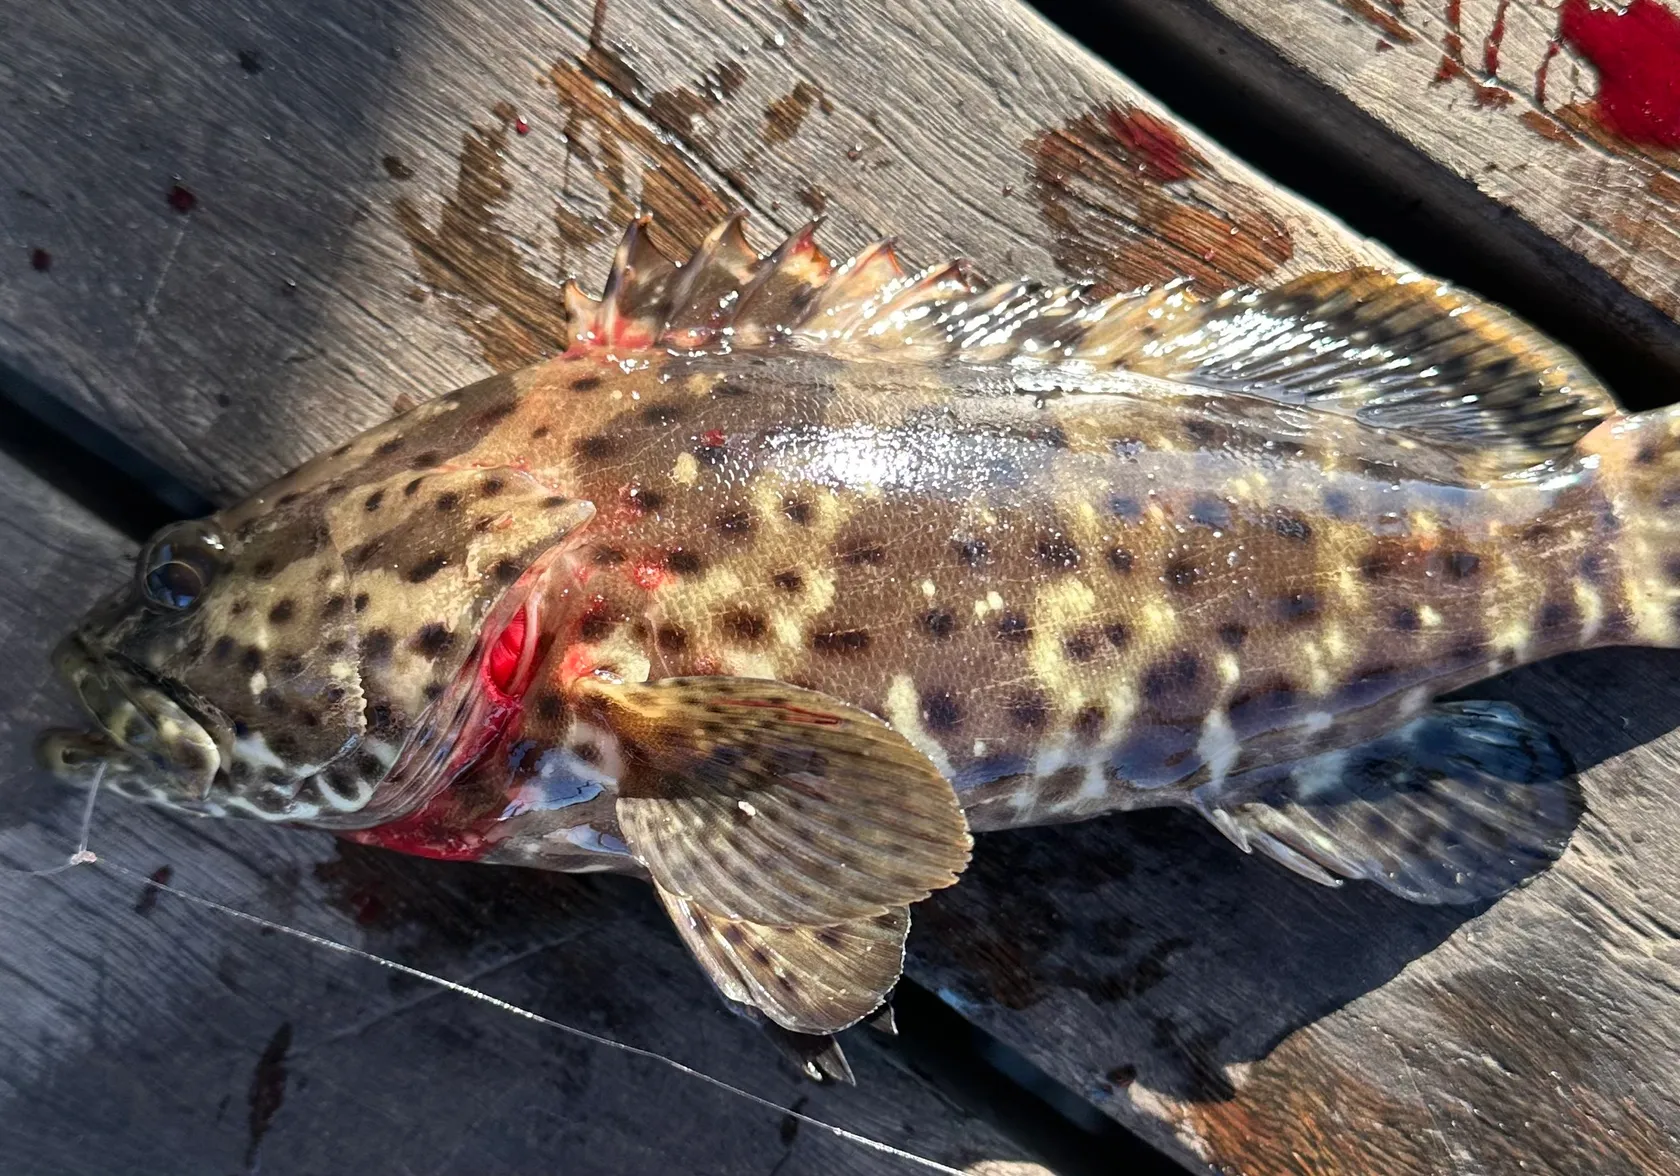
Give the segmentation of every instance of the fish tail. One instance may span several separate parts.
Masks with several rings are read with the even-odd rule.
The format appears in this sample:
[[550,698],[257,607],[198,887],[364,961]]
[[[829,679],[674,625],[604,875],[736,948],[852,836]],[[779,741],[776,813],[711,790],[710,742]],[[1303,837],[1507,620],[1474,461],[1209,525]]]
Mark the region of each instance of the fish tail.
[[1624,624],[1603,635],[1612,643],[1680,648],[1680,404],[1671,407],[1608,419],[1582,437],[1576,448],[1584,461],[1597,465],[1597,478],[1608,509],[1608,529],[1612,540],[1607,549],[1595,554],[1593,566],[1602,573],[1611,566],[1619,567],[1627,610]]

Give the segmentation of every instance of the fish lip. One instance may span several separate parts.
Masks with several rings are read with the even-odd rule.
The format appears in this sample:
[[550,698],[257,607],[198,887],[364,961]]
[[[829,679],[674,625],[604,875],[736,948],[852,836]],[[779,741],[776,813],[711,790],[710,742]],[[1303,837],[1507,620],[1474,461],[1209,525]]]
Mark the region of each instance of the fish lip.
[[[170,789],[188,801],[206,801],[218,780],[225,780],[224,764],[230,759],[234,734],[231,721],[210,703],[117,650],[95,645],[79,630],[63,640],[52,656],[55,666],[98,729],[90,733],[89,748],[102,739],[131,762],[165,778]],[[100,707],[94,685],[104,692],[105,699],[112,702],[111,692],[144,721],[151,735],[161,739],[165,727],[174,729],[168,743],[161,749],[139,745],[111,721],[116,705]],[[68,763],[48,765],[55,775],[74,783],[77,776]],[[197,764],[182,761],[180,750],[193,747]],[[158,705],[160,699],[169,705],[167,710]]]

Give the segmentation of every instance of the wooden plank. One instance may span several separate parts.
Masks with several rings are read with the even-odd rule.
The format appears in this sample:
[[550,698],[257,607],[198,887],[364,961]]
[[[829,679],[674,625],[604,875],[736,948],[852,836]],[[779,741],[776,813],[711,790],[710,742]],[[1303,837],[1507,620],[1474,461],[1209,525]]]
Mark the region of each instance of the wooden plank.
[[[1363,181],[1380,176],[1413,211],[1420,233],[1439,225],[1498,259],[1502,279],[1528,284],[1523,296],[1558,317],[1590,328],[1607,367],[1622,366],[1614,348],[1644,352],[1671,376],[1680,366],[1680,165],[1680,96],[1671,85],[1680,72],[1680,8],[1671,0],[1640,0],[1618,7],[1581,0],[1194,0],[1167,5],[1140,0],[1104,0],[1109,29],[1119,17],[1128,36],[1160,38],[1170,57],[1335,158],[1334,167]],[[1664,395],[1634,379],[1623,393],[1641,403],[1659,403]],[[1092,19],[1077,6],[1045,0],[1080,24]]]
[[[1193,133],[1160,122],[1156,105],[1009,0],[817,6],[722,0],[648,0],[612,4],[590,53],[591,3],[313,1],[283,11],[200,1],[135,10],[75,0],[20,9],[8,25],[7,116],[0,128],[0,235],[10,248],[0,291],[0,356],[212,493],[231,496],[384,417],[394,396],[426,397],[541,353],[557,337],[557,279],[573,271],[598,284],[620,227],[638,204],[659,214],[663,243],[688,246],[727,207],[748,205],[766,243],[821,208],[828,247],[844,252],[890,232],[921,262],[967,253],[990,275],[1093,276],[1120,284],[1196,271],[1208,287],[1384,257]],[[45,272],[29,268],[36,249],[50,258]]]
[[[400,974],[194,907],[95,865],[50,878],[0,877],[0,1130],[7,1172],[472,1172],[909,1172],[917,1169],[640,1060],[580,1042]],[[566,1022],[667,1053],[767,1098],[967,1171],[1048,1176],[992,1128],[950,1105],[869,1034],[849,1043],[860,1089],[821,1088],[796,1076],[753,1027],[724,1012],[644,888],[623,880],[443,866],[342,845],[327,835],[188,820],[114,800],[99,809],[91,844],[105,860],[145,873],[168,869],[170,883],[469,984]],[[28,771],[29,744],[42,723],[70,719],[68,700],[44,684],[45,652],[70,615],[119,574],[130,543],[0,456],[0,538],[13,573],[0,597],[0,642],[25,670],[0,680],[0,865],[13,869],[58,865],[75,845],[82,798]]]
[[[783,230],[820,205],[837,252],[897,231],[914,259],[967,252],[989,273],[1091,276],[1119,285],[1186,269],[1209,287],[1387,256],[1266,183],[1003,0],[897,8],[670,2],[614,5],[592,47],[585,6],[433,5],[380,15],[369,5],[335,5],[324,34],[311,31],[325,7],[247,14],[204,5],[146,15],[30,12],[19,44],[62,86],[16,93],[17,122],[0,128],[0,168],[9,169],[0,214],[19,261],[0,288],[0,357],[127,434],[157,460],[219,495],[231,494],[381,417],[394,395],[423,396],[541,354],[563,330],[552,300],[562,271],[601,275],[615,228],[639,203],[655,208],[673,249],[737,202]],[[1500,1172],[1511,1154],[1465,1104],[1496,1107],[1508,1127],[1546,1079],[1524,1056],[1494,1097],[1469,1069],[1509,1036],[1548,1045],[1542,1001],[1510,1017],[1464,998],[1465,1015],[1424,1020],[1425,999],[1484,957],[1570,993],[1650,1014],[1659,1041],[1673,1030],[1650,995],[1669,982],[1664,942],[1618,939],[1634,908],[1620,891],[1604,920],[1576,914],[1595,875],[1568,872],[1470,922],[1354,889],[1333,896],[1236,854],[1194,823],[1156,815],[987,839],[971,877],[920,916],[911,972],[1048,1070],[1195,1166],[1241,1171],[1362,1171],[1420,1137],[1440,1144],[1417,1168],[1450,1170],[1463,1153]],[[1605,1129],[1527,1156],[1567,1172],[1574,1156],[1674,1130],[1659,1068],[1622,1021],[1580,1018],[1581,1075],[1563,1084]],[[1594,789],[1609,846],[1650,820],[1637,787],[1613,781]],[[1376,1041],[1409,1042],[1405,1072],[1353,1089],[1384,1066]],[[1558,971],[1529,962],[1533,925],[1545,930]],[[1603,730],[1575,728],[1576,749],[1604,759]],[[1633,731],[1665,731],[1647,688]],[[612,967],[629,968],[604,920],[594,926]],[[447,869],[379,863],[436,887]],[[296,835],[235,831],[275,854]],[[197,202],[184,214],[168,204],[176,173]],[[466,958],[471,950],[447,936],[435,960]],[[22,269],[34,248],[52,254],[46,271]],[[333,917],[300,901],[289,917]],[[1635,780],[1656,764],[1630,757]]]

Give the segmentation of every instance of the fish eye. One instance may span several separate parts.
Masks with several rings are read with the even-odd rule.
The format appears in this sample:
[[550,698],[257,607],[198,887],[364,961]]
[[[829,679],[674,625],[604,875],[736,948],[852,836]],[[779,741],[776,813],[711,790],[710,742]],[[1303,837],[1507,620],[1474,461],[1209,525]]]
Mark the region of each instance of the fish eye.
[[144,599],[153,606],[172,611],[185,611],[195,606],[210,586],[220,565],[225,546],[219,533],[205,521],[191,521],[171,525],[154,536],[143,551],[139,563],[139,588]]

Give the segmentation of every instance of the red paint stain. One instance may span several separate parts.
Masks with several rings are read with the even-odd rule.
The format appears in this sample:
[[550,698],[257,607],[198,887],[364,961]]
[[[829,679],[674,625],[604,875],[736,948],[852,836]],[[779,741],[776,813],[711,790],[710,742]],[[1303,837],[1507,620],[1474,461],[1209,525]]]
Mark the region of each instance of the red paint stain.
[[522,136],[528,134],[530,127],[527,119],[522,116],[516,119],[514,123],[514,129],[517,134]]
[[1599,91],[1595,107],[1598,120],[1608,130],[1631,142],[1680,149],[1680,16],[1656,0],[1632,0],[1625,10],[1594,6],[1586,0],[1566,0],[1561,8],[1560,36],[1590,61],[1599,72]]
[[31,267],[38,272],[45,272],[50,269],[52,262],[52,256],[48,251],[42,248],[35,248],[31,251],[30,258]]
[[1536,72],[1535,87],[1535,102],[1537,106],[1544,107],[1550,67],[1553,60],[1561,49],[1561,41],[1554,37],[1549,43],[1541,62]]
[[1433,80],[1438,83],[1464,75],[1461,0],[1448,0],[1445,12],[1446,32],[1443,39],[1444,55]]
[[1484,44],[1484,72],[1491,77],[1497,75],[1499,67],[1499,57],[1506,26],[1507,11],[1509,6],[1509,0],[1499,0],[1491,30]]
[[1130,107],[1110,107],[1107,112],[1108,127],[1113,137],[1136,161],[1140,171],[1158,181],[1168,182],[1193,178],[1205,161],[1176,128],[1169,123],[1147,112]]
[[195,208],[197,201],[195,194],[184,186],[178,183],[171,187],[167,195],[167,199],[171,208],[180,213],[185,214],[190,212]]

